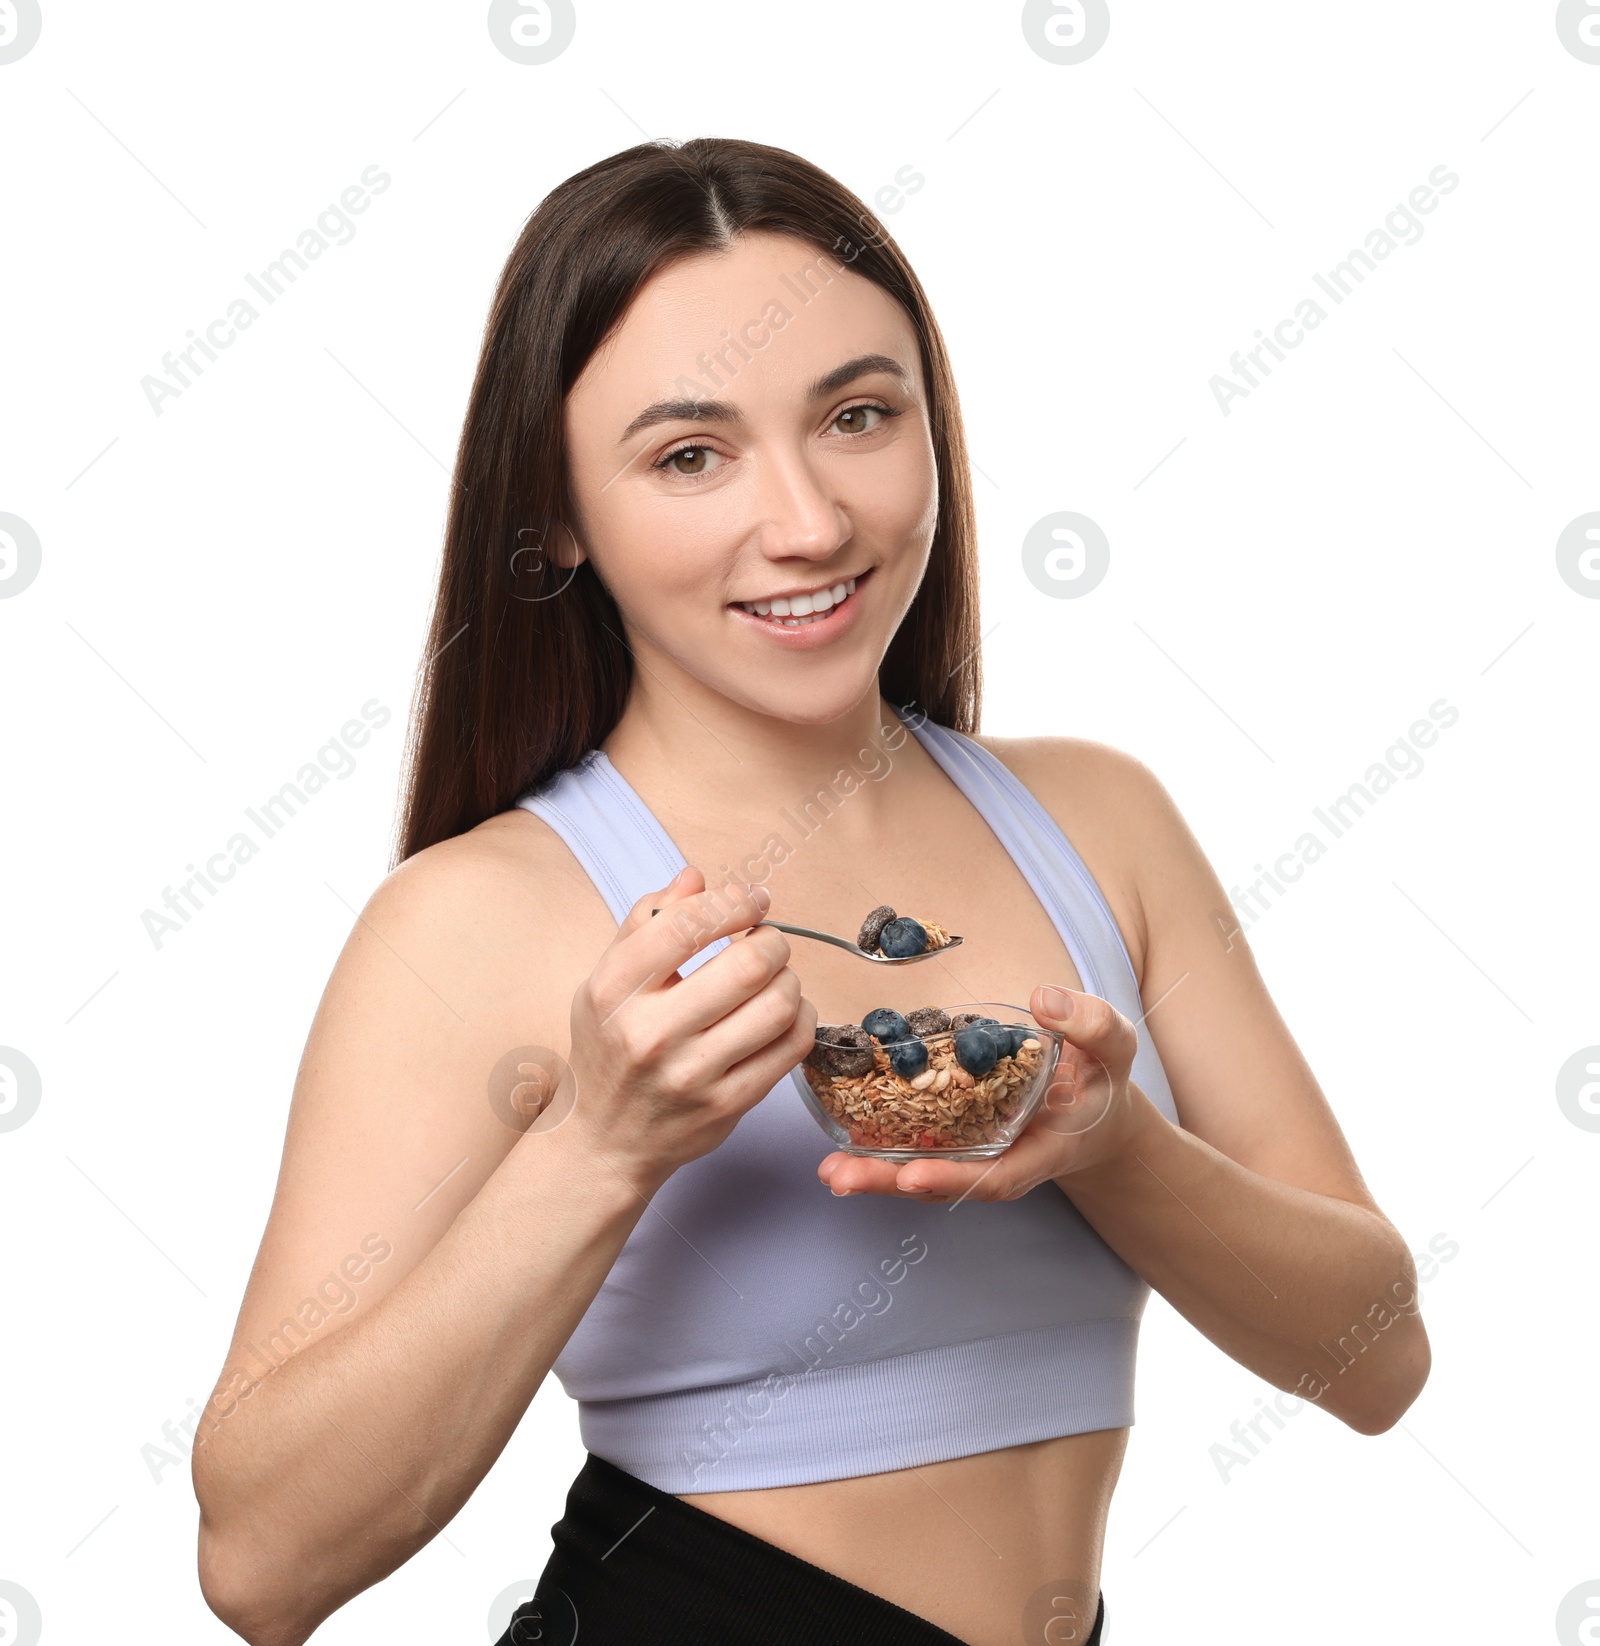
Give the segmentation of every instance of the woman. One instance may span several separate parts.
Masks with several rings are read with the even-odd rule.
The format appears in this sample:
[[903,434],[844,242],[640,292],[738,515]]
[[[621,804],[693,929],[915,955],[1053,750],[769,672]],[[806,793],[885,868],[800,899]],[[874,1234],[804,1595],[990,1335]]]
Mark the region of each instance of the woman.
[[[489,1470],[552,1365],[578,1399],[589,1460],[573,1487],[544,1579],[505,1640],[1000,1642],[1100,1640],[1102,1532],[1128,1434],[1137,1320],[1151,1285],[1236,1361],[1368,1434],[1389,1428],[1417,1395],[1429,1365],[1407,1247],[1371,1199],[1319,1088],[1265,992],[1218,882],[1164,790],[1138,761],[1078,739],[980,739],[974,526],[957,400],[944,349],[917,278],[851,193],[790,153],[736,141],[630,149],[568,180],[530,218],[498,287],[459,451],[438,603],[419,698],[400,866],[375,894],[339,959],[307,1042],[272,1213],[195,1458],[202,1587],[215,1612],[251,1642],[292,1643],[435,1536]],[[817,1029],[884,1005],[885,977],[938,1001],[1023,1001],[1103,1075],[1100,1107],[1070,1125],[1047,1112],[996,1163],[887,1162],[828,1152],[792,1081]],[[893,973],[756,923],[766,914],[846,935],[883,902],[963,934],[962,949]],[[312,1281],[342,1257],[349,1301],[292,1313]],[[1357,1327],[1346,1371],[1324,1349]]]

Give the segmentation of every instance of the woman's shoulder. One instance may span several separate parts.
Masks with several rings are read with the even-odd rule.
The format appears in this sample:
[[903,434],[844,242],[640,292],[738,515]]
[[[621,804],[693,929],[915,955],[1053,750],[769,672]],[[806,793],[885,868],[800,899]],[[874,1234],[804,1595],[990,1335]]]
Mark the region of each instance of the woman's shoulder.
[[379,889],[394,907],[425,913],[440,907],[463,906],[480,912],[510,903],[564,916],[574,902],[582,904],[585,894],[600,901],[592,883],[557,832],[537,814],[515,806],[494,815],[470,829],[421,850],[397,865]]
[[512,808],[410,856],[390,872],[373,893],[359,922],[404,960],[410,952],[427,956],[430,969],[464,989],[480,989],[508,967],[526,981],[545,976],[552,982],[586,974],[615,931],[615,923],[594,884],[555,830],[526,809]]
[[1187,852],[1187,830],[1171,797],[1155,773],[1134,755],[1096,740],[1071,737],[1000,737],[978,734],[973,740],[997,758],[1032,793],[1065,834],[1099,886],[1116,919],[1137,976],[1143,978],[1148,942],[1149,886]]

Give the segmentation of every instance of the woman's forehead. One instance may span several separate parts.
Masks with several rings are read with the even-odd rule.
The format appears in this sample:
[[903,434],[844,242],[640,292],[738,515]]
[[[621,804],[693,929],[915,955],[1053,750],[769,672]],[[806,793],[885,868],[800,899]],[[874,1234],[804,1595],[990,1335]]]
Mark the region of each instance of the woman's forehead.
[[606,416],[625,404],[632,406],[619,429],[648,401],[668,396],[733,399],[735,381],[745,397],[798,395],[821,376],[847,360],[876,352],[898,360],[920,381],[915,331],[900,305],[877,285],[854,273],[845,263],[794,237],[765,233],[741,236],[725,251],[694,254],[675,261],[642,286],[619,325],[590,361],[572,389],[572,398]]

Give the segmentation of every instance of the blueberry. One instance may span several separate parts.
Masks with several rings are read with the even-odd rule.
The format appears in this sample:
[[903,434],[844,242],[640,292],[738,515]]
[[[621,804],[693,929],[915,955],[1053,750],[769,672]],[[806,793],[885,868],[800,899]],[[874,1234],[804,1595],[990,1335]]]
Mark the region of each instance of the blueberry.
[[912,1032],[904,1017],[899,1012],[889,1008],[879,1008],[868,1013],[861,1022],[861,1027],[870,1035],[881,1043],[904,1041],[912,1038]]
[[894,1073],[909,1081],[922,1073],[928,1068],[929,1056],[926,1045],[918,1038],[893,1043],[887,1048],[891,1066]]
[[954,1039],[955,1058],[963,1070],[977,1079],[990,1072],[1001,1054],[1001,1048],[991,1034],[989,1025],[979,1023],[970,1025],[956,1032]]
[[919,921],[908,917],[902,917],[889,922],[882,930],[879,941],[882,954],[891,958],[903,958],[921,954],[926,950],[928,941],[926,930]]

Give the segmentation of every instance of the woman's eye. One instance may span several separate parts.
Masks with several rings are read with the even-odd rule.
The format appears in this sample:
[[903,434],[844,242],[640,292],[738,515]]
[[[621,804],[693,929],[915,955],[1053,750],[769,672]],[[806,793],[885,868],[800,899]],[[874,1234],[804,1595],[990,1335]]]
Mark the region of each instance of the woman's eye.
[[834,426],[846,434],[858,434],[868,432],[887,414],[881,407],[863,404],[847,408],[834,419]]
[[708,464],[711,459],[719,455],[707,446],[684,446],[668,454],[656,467],[682,476],[695,476],[709,472]]

